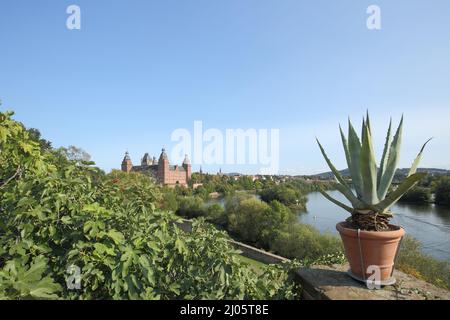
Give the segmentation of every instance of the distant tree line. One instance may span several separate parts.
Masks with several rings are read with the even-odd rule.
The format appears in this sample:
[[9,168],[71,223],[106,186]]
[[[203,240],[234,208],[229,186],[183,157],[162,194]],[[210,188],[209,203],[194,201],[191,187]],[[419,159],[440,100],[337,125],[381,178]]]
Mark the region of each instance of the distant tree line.
[[439,205],[443,205],[450,206],[450,174],[446,175],[431,175],[427,177],[416,186],[403,196],[400,201],[404,202],[421,203],[431,203],[433,202]]

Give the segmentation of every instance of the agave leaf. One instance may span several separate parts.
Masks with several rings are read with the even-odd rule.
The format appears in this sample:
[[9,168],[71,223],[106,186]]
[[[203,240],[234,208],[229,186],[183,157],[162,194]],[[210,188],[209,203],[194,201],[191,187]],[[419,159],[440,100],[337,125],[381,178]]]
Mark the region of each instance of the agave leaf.
[[366,129],[365,131],[366,127],[366,124],[365,119],[363,116],[362,122],[361,137],[361,144],[362,146],[363,142],[365,139]]
[[363,130],[364,132],[360,157],[361,170],[363,181],[363,199],[366,203],[370,204],[374,204],[378,202],[377,187],[377,177],[376,164],[372,142],[371,135],[366,121],[363,125]]
[[371,128],[369,116],[369,113],[367,109],[366,116],[366,123],[368,130],[370,134],[372,133]]
[[328,157],[324,149],[318,139],[316,139],[322,154],[328,165],[331,170],[338,181],[339,182],[343,185],[349,189],[347,184],[340,173],[332,163]]
[[389,150],[391,145],[392,139],[391,131],[392,129],[392,120],[391,118],[389,125],[388,131],[386,136],[386,140],[383,152],[382,158],[380,163],[380,167],[378,171],[377,181],[378,183],[378,188],[379,188],[381,181],[383,175],[386,169],[388,157],[389,157]]
[[413,174],[405,179],[397,188],[397,189],[392,192],[382,201],[375,206],[379,212],[384,213],[393,205],[407,192],[419,182],[423,178],[428,174],[423,172],[421,173],[417,173]]
[[349,169],[351,174],[352,180],[353,185],[359,198],[362,198],[363,194],[362,189],[363,189],[362,178],[360,168],[360,160],[361,144],[358,136],[354,128],[351,123],[350,118],[348,124],[349,128],[348,139],[348,147],[351,160],[351,166]]
[[367,205],[356,197],[349,189],[342,185],[338,183],[336,185],[336,189],[344,195],[352,205],[354,209],[366,209],[367,207]]
[[347,162],[349,169],[351,166],[351,159],[348,147],[348,143],[346,138],[344,134],[341,126],[339,125],[340,132],[341,136],[342,142],[344,149]]
[[378,197],[381,201],[385,197],[388,191],[393,179],[397,166],[399,160],[401,143],[401,139],[403,127],[403,115],[397,130],[397,131],[391,144],[388,156],[387,164],[378,187]]
[[415,159],[412,165],[412,166],[409,171],[408,176],[410,176],[415,173],[416,173],[417,169],[422,157],[423,152],[426,146],[433,138],[430,138],[430,139],[426,141],[424,145],[422,147],[419,153]]
[[360,192],[360,184],[355,183],[355,181],[353,177],[357,175],[357,171],[356,173],[355,170],[354,165],[353,165],[348,142],[345,136],[341,127],[342,126],[339,126],[342,142],[344,149],[347,163],[350,174],[352,177],[352,183],[356,191],[358,196],[359,196]]
[[350,207],[337,200],[333,198],[327,193],[324,190],[320,189],[319,188],[319,192],[327,199],[336,205],[342,208],[352,214],[354,210]]

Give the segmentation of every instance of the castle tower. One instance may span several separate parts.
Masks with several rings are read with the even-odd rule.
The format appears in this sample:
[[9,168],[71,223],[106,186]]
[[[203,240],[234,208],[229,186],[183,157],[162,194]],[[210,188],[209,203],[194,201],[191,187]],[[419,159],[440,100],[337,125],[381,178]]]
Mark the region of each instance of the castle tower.
[[188,182],[191,178],[191,170],[192,170],[190,161],[187,154],[186,154],[182,165],[186,172],[186,182]]
[[168,180],[169,176],[169,161],[166,153],[164,148],[163,148],[159,159],[158,166],[158,173],[157,173],[159,181],[164,184],[166,184]]
[[141,165],[144,166],[150,166],[152,164],[152,160],[148,153],[145,153],[145,154],[141,162]]
[[127,172],[127,173],[131,172],[133,165],[130,157],[128,151],[127,153],[126,151],[125,156],[122,162],[121,168],[123,172]]

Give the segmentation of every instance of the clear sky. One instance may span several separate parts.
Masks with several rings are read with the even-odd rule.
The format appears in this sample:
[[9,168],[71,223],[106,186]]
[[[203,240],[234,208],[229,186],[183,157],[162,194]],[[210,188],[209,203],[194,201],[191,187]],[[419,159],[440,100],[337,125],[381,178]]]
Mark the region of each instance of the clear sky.
[[[280,129],[280,172],[292,174],[316,173],[328,170],[313,139],[318,136],[339,168],[345,168],[345,162],[338,132],[338,123],[346,124],[348,115],[358,123],[367,108],[371,112],[377,153],[379,157],[390,115],[396,121],[405,113],[404,145],[400,167],[409,166],[422,143],[430,136],[435,136],[421,165],[450,169],[450,0],[371,0],[309,1],[291,0],[116,0],[112,1],[98,0],[45,1],[1,0],[0,5],[0,98],[3,102],[2,109],[15,109],[17,118],[28,126],[37,128],[56,146],[76,145],[88,151],[99,166],[107,170],[119,167],[125,150],[129,150],[134,161],[138,163],[145,151],[158,156],[162,146],[172,148],[171,133],[178,128],[193,130],[194,120],[202,120],[205,128],[232,129],[237,128]],[[367,30],[367,6],[375,4],[381,8],[382,30]],[[81,30],[68,30],[66,9],[71,3],[81,7]],[[253,172],[254,167],[223,165],[223,171]],[[215,171],[220,166],[202,166],[205,171]]]

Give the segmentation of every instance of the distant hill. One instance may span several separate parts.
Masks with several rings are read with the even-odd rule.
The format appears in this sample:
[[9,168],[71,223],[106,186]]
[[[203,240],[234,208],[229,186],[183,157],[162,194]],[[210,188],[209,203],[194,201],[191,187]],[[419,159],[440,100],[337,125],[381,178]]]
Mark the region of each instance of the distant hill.
[[[426,172],[432,175],[444,175],[450,173],[450,171],[449,170],[433,168],[418,168],[417,172]],[[330,171],[310,176],[323,180],[330,180],[334,178],[333,173]],[[396,176],[401,177],[405,176],[409,173],[409,168],[401,168],[396,170]],[[341,175],[345,177],[349,177],[350,176],[348,168],[340,171]]]

